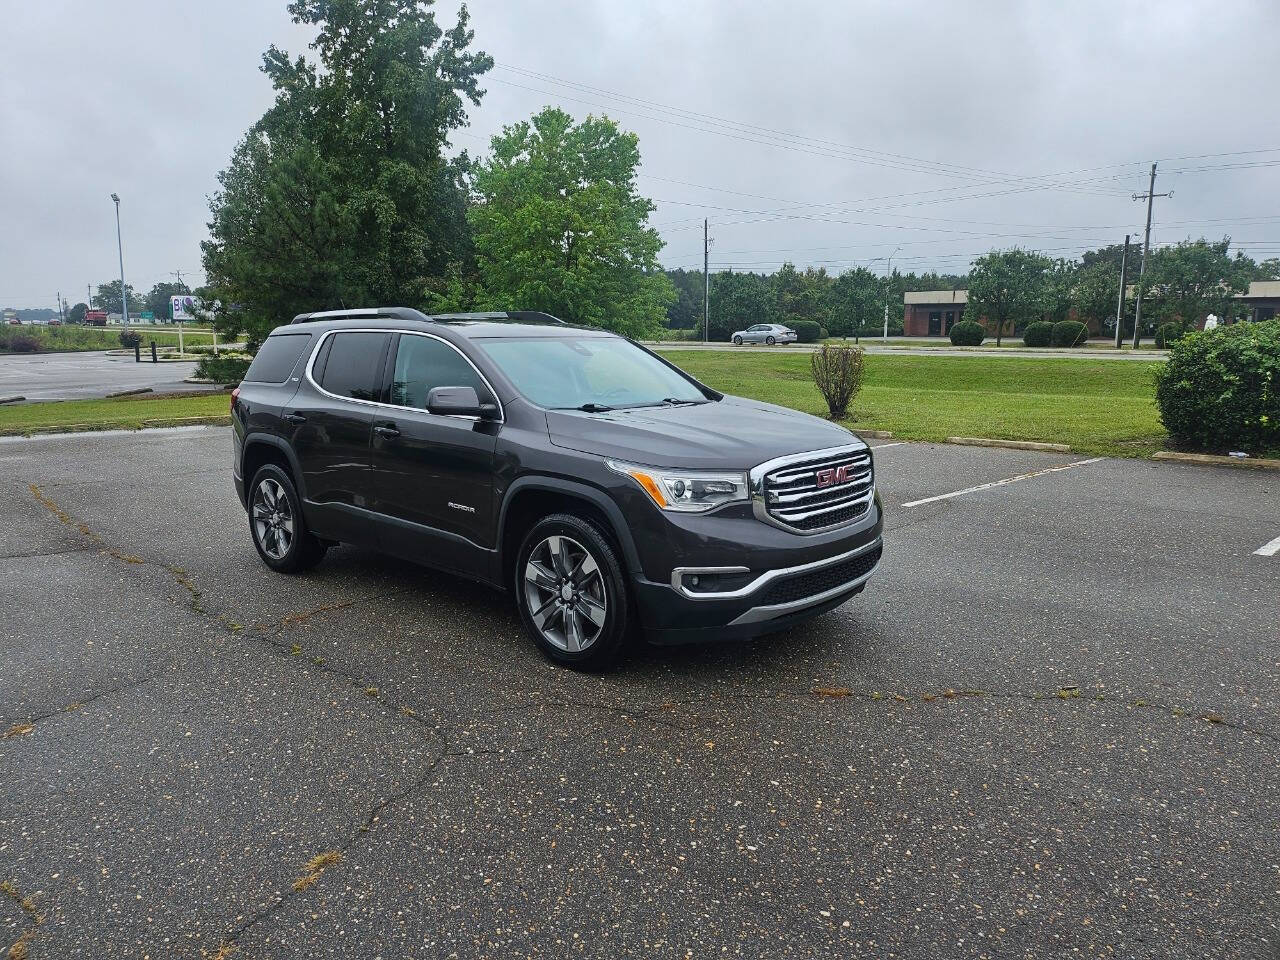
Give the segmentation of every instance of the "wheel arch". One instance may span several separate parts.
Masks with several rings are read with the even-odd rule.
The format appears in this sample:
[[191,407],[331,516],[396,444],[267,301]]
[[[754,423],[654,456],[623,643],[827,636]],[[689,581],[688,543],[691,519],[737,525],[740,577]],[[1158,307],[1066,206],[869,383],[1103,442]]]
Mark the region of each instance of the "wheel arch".
[[241,461],[242,476],[244,484],[246,506],[249,496],[248,492],[254,475],[265,463],[275,463],[288,473],[297,491],[299,498],[305,501],[306,494],[301,472],[293,451],[284,439],[268,434],[259,433],[250,435],[245,439]]
[[614,542],[619,549],[628,578],[641,570],[638,553],[624,516],[616,503],[603,490],[586,484],[554,477],[524,477],[516,480],[507,490],[500,510],[494,580],[504,588],[510,586],[517,555],[526,532],[542,517],[558,512],[576,513],[594,521]]

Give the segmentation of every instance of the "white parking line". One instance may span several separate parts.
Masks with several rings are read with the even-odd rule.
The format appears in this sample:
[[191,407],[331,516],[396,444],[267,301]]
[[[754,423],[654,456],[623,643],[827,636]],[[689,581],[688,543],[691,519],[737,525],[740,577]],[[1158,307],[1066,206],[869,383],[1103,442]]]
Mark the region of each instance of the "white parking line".
[[870,446],[869,449],[875,450],[907,444],[907,441],[897,441]]
[[948,493],[909,502],[902,504],[903,507],[911,507],[949,499],[960,496],[1060,471],[1083,465],[1099,462],[1105,458],[1100,457],[1077,461],[1063,465],[1031,472],[1000,480],[979,485]]
[[1255,555],[1267,557],[1274,556],[1280,552],[1280,537],[1278,537],[1254,551]]

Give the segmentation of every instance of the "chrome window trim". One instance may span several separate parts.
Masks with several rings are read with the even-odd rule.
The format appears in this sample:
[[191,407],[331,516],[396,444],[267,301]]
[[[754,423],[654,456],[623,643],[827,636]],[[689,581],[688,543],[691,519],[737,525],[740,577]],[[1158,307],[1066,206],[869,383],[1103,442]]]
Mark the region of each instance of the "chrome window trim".
[[768,513],[763,490],[764,479],[767,474],[792,464],[810,462],[816,459],[831,458],[866,453],[872,476],[872,482],[865,496],[869,500],[875,497],[874,457],[869,446],[861,442],[848,444],[778,457],[757,465],[748,472],[748,487],[754,515],[758,520],[803,537],[819,534],[847,526],[858,519],[805,530],[798,529],[776,519]]
[[[489,380],[470,358],[455,345],[444,338],[424,331],[396,328],[339,328],[326,331],[319,338],[308,360],[305,371],[305,380],[324,396],[341,401],[385,409],[415,412],[439,418],[483,422],[505,423],[505,411],[499,396]],[[499,416],[496,421],[473,416],[432,414],[425,409],[343,396],[327,391],[314,378],[313,369],[316,358],[326,339],[341,333],[381,333],[390,336],[395,334],[425,337],[443,343],[463,358],[489,390],[499,409]]]
[[709,592],[693,592],[684,587],[683,578],[687,575],[717,574],[729,574],[749,572],[749,568],[741,567],[675,567],[671,575],[671,586],[685,598],[697,600],[721,600],[742,598],[757,591],[777,579],[810,572],[844,562],[873,549],[882,542],[882,536],[877,536],[874,540],[850,551],[827,558],[795,566],[766,571],[742,587],[731,591]]

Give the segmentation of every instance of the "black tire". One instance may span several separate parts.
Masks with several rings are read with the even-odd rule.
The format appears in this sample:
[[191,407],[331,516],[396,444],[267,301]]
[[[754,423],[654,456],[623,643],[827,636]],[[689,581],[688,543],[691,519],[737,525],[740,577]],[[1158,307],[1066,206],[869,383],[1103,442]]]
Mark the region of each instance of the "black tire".
[[251,537],[260,557],[267,566],[281,573],[301,573],[314,567],[324,556],[328,547],[307,529],[301,508],[301,502],[293,482],[288,473],[277,465],[269,463],[261,467],[254,476],[248,492],[248,512]]
[[742,345],[743,341],[742,337],[735,335],[732,339],[733,344],[738,346]]
[[[611,539],[593,523],[575,514],[559,513],[544,518],[530,529],[519,550],[513,578],[513,590],[523,623],[539,649],[551,659],[579,670],[600,670],[613,662],[624,646],[630,627],[630,607],[623,568]],[[559,567],[548,542],[553,538],[560,541],[559,551],[566,561]],[[587,564],[579,555],[588,555],[595,568],[582,575]],[[555,583],[547,582],[546,573],[555,577]],[[578,641],[575,650],[573,623]]]
[[766,336],[766,344],[771,345],[776,345],[776,339],[773,335]]

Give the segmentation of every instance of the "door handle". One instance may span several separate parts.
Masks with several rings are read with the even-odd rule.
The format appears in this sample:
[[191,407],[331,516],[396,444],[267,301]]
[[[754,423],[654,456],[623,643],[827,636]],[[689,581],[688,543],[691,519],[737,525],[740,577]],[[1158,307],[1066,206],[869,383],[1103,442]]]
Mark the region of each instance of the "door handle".
[[374,431],[384,438],[394,438],[399,436],[400,432],[393,423],[374,425]]
[[295,424],[300,424],[306,422],[306,417],[296,412],[291,413],[284,414],[284,419],[289,422]]

